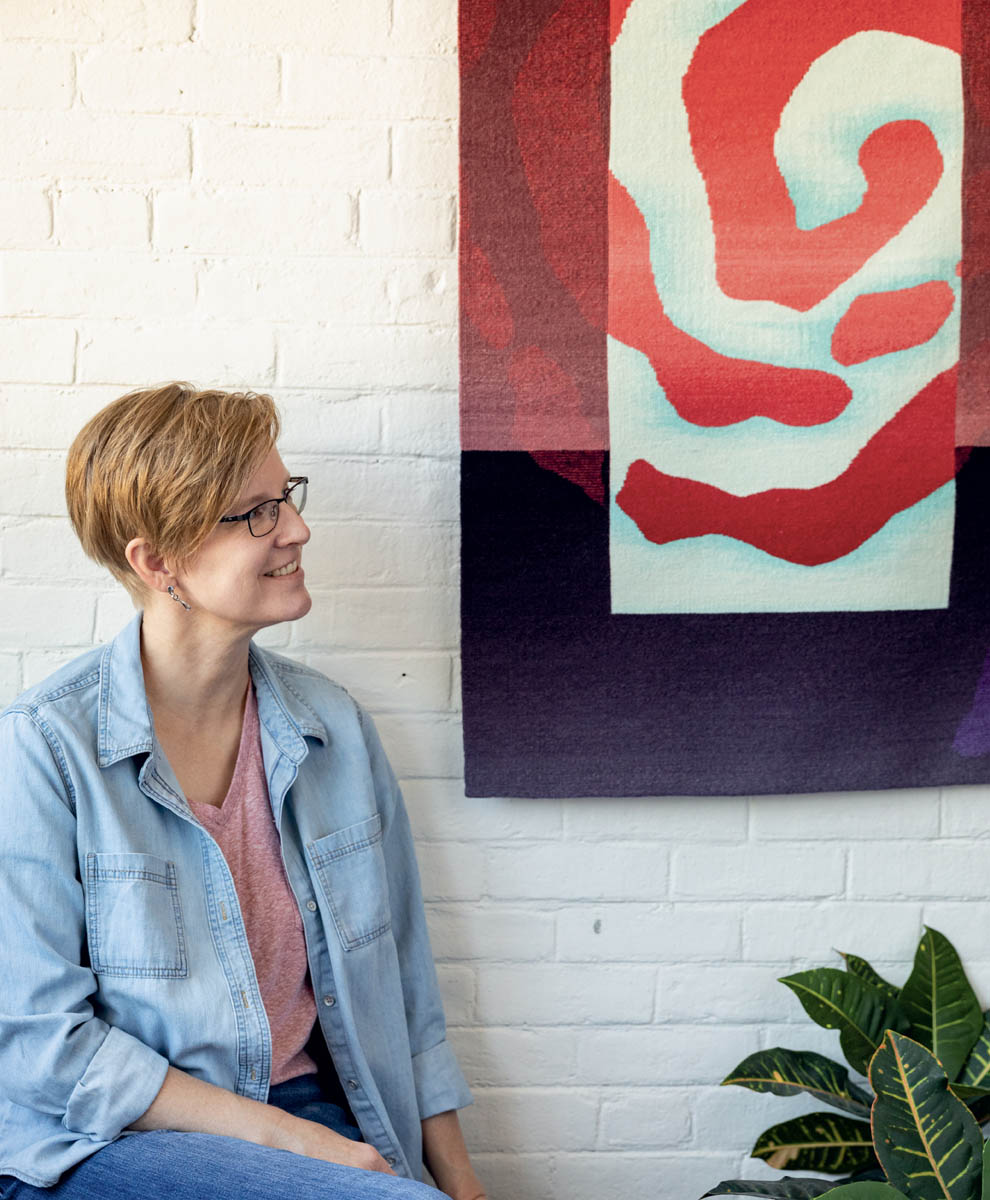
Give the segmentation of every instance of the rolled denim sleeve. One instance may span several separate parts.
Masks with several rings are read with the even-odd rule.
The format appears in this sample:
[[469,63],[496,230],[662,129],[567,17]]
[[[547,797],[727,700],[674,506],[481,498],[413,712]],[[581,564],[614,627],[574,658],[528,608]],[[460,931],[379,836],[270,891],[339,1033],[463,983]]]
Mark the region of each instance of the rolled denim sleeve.
[[164,1082],[169,1061],[136,1038],[96,1017],[90,999],[98,990],[98,980],[87,963],[84,896],[78,868],[74,794],[61,748],[42,720],[31,712],[13,708],[0,716],[0,992],[0,1087],[10,1100],[33,1111],[57,1115],[68,1130],[96,1141],[110,1141],[148,1109]]
[[359,708],[362,729],[372,768],[383,824],[383,843],[389,887],[392,929],[398,954],[418,1107],[421,1119],[452,1109],[462,1108],[473,1102],[470,1091],[446,1037],[446,1023],[427,928],[411,829],[401,791],[370,716]]

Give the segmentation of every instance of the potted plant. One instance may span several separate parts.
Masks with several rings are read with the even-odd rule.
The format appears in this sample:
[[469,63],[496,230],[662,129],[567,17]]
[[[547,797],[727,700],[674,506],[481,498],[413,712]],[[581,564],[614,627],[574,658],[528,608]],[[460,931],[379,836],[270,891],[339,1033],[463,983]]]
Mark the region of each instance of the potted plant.
[[[990,1200],[990,1165],[986,1170],[987,1190],[983,1191],[985,1151],[981,1125],[990,1119],[990,1012],[984,1014],[950,940],[927,926],[919,943],[911,973],[901,988],[886,981],[863,958],[843,953],[845,969],[817,968],[780,979],[795,993],[809,1016],[819,1025],[837,1031],[847,1066],[817,1053],[773,1047],[748,1056],[722,1082],[787,1097],[807,1093],[836,1111],[815,1112],[776,1124],[760,1135],[751,1154],[777,1169],[811,1171],[833,1178],[790,1177],[769,1181],[727,1180],[706,1193],[707,1197],[728,1195],[802,1200],[828,1196],[829,1200]],[[849,1067],[868,1079],[872,1092],[849,1077]]]

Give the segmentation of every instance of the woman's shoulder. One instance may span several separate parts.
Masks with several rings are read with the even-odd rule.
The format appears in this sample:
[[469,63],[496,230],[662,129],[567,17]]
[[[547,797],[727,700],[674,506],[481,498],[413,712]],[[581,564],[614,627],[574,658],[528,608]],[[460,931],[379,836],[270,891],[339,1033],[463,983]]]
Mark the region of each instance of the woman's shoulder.
[[350,696],[344,687],[321,671],[303,662],[252,642],[251,647],[251,656],[259,659],[281,679],[290,679],[299,686],[309,687],[317,692],[323,691],[334,694]]
[[344,718],[353,719],[362,717],[363,711],[360,705],[345,687],[316,668],[284,655],[252,643],[252,659],[266,670],[278,689],[309,707],[322,719]]
[[72,812],[75,808],[75,798],[66,763],[66,752],[69,747],[88,747],[87,754],[93,753],[98,743],[97,733],[102,659],[106,647],[98,646],[82,653],[23,691],[0,712],[0,756],[10,777],[48,778],[62,795],[62,801]]
[[377,793],[386,798],[386,805],[395,805],[398,794],[395,778],[379,734],[370,713],[344,687],[313,667],[268,650],[259,651],[253,644],[252,653],[281,695],[283,708],[295,721],[298,731],[314,734],[327,745],[336,742],[354,747],[360,744],[367,756]]
[[37,720],[51,718],[54,722],[60,714],[71,714],[74,719],[82,712],[95,720],[102,698],[107,707],[112,703],[125,709],[136,702],[136,693],[144,691],[140,660],[140,635],[141,615],[139,611],[113,639],[84,650],[20,693],[0,716],[12,711],[30,714]]
[[54,670],[42,679],[26,688],[0,711],[0,719],[16,711],[34,717],[44,716],[61,707],[84,704],[89,694],[95,698],[99,690],[102,660],[106,649],[106,645],[99,645],[83,652]]

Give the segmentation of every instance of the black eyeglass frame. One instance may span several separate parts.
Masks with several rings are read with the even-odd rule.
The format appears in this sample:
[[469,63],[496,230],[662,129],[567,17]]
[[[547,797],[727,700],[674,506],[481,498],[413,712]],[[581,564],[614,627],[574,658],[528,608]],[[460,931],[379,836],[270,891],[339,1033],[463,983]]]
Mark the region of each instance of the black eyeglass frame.
[[[252,526],[251,519],[258,510],[268,505],[275,504],[280,505],[290,500],[293,491],[301,485],[308,486],[309,481],[308,477],[290,477],[281,497],[274,497],[264,500],[253,506],[250,511],[236,516],[226,516],[219,519],[220,523],[240,522],[247,521],[249,532],[252,536],[259,537],[268,536],[277,526],[280,507],[276,512],[276,517],[270,528],[259,534],[255,532]],[[301,512],[302,508],[297,508],[297,512]]]

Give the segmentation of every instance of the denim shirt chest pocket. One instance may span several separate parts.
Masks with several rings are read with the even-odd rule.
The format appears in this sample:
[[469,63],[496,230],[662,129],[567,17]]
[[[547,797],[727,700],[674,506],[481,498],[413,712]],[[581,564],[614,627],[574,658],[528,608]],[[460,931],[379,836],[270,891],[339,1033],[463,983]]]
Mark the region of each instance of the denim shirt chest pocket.
[[376,939],[391,927],[391,919],[387,875],[382,842],[381,816],[377,813],[370,818],[309,842],[307,850],[315,872],[328,902],[338,935],[345,950],[353,950]]
[[86,921],[91,967],[95,973],[104,975],[161,978],[180,978],[188,975],[183,924],[174,863],[149,853],[129,852],[106,853],[89,852],[85,860]]

